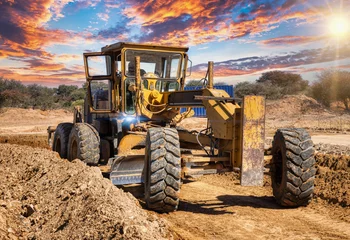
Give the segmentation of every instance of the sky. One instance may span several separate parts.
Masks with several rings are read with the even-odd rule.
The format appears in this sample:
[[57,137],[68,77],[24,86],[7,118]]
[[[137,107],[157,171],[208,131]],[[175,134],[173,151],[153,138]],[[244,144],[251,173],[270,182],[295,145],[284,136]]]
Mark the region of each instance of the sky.
[[38,84],[53,87],[63,84],[81,86],[85,80],[83,61],[83,52],[100,51],[102,46],[122,41],[127,42],[152,43],[167,45],[181,45],[190,47],[189,54],[192,61],[192,75],[188,79],[199,79],[205,76],[208,61],[214,61],[214,81],[226,82],[233,85],[241,81],[255,81],[264,71],[279,70],[301,74],[303,78],[312,82],[317,79],[317,74],[329,68],[350,71],[350,0],[188,0],[184,1],[158,0],[129,0],[125,1],[115,0],[0,0],[0,77],[18,80],[26,84]]

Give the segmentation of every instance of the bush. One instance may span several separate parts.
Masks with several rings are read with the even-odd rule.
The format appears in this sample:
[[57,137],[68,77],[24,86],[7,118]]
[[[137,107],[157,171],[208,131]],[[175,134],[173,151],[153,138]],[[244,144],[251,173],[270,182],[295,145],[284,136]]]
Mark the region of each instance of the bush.
[[55,108],[60,108],[64,107],[69,108],[72,106],[72,102],[80,103],[84,99],[85,95],[85,89],[74,86],[61,85],[57,88],[54,89],[43,86],[37,84],[33,84],[26,86],[19,81],[6,79],[0,76],[0,108],[3,107],[39,108],[43,110]]
[[261,95],[265,96],[267,99],[277,99],[282,97],[283,96],[281,92],[282,92],[281,87],[275,86],[274,86],[270,83],[259,83],[241,82],[236,85],[234,89],[236,97],[241,98],[246,95]]
[[318,80],[312,84],[311,88],[312,96],[317,100],[326,106],[329,107],[333,101],[341,101],[346,109],[349,110],[350,106],[350,72],[338,70],[325,70],[318,75]]
[[77,106],[81,106],[82,110],[83,109],[84,101],[84,99],[81,99],[77,100],[71,103],[71,107],[73,107],[73,108]]
[[255,81],[258,83],[268,83],[275,87],[281,88],[280,89],[280,93],[283,97],[283,95],[296,94],[301,92],[305,90],[308,86],[308,82],[307,80],[303,80],[300,74],[296,74],[287,72],[279,71],[272,71],[264,73],[263,73],[261,77]]
[[301,75],[286,72],[278,71],[271,71],[269,72],[263,73],[261,77],[257,79],[255,83],[246,82],[238,83],[235,87],[235,96],[239,97],[243,97],[245,95],[264,95],[268,99],[279,99],[285,95],[292,94],[298,94],[307,90],[308,86],[308,81],[302,79]]

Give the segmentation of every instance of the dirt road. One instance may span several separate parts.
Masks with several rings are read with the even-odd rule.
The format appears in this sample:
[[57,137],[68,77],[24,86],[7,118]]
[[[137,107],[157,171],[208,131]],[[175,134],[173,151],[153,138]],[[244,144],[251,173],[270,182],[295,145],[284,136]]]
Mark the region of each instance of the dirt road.
[[242,187],[228,181],[229,176],[207,176],[198,181],[195,181],[183,184],[181,191],[181,201],[178,211],[167,215],[160,215],[173,224],[173,230],[185,239],[350,239],[350,209],[337,207],[314,202],[307,207],[303,207],[295,209],[283,209],[276,204],[270,191],[270,187]]

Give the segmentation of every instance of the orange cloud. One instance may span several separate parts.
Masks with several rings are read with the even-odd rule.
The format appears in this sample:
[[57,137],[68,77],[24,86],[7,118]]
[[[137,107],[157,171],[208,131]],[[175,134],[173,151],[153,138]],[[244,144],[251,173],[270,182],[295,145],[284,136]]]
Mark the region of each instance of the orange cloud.
[[[140,42],[182,45],[196,45],[209,42],[230,40],[252,34],[257,34],[277,28],[281,22],[293,19],[308,21],[316,18],[322,15],[319,8],[310,9],[303,12],[290,10],[295,2],[287,2],[281,5],[271,4],[267,4],[261,5],[251,0],[242,1],[232,0],[222,2],[221,0],[202,1],[190,0],[185,2],[181,1],[158,1],[146,0],[141,2],[135,1],[128,7],[124,10],[124,14],[131,19],[128,25],[139,24],[142,26],[143,35],[140,39]],[[255,5],[249,14],[242,14],[236,19],[232,19],[232,11],[237,7],[243,7],[250,5]],[[297,3],[302,3],[302,0]]]
[[260,41],[261,44],[266,45],[277,45],[296,44],[303,44],[327,39],[329,37],[325,36],[281,36],[283,37],[279,37]]

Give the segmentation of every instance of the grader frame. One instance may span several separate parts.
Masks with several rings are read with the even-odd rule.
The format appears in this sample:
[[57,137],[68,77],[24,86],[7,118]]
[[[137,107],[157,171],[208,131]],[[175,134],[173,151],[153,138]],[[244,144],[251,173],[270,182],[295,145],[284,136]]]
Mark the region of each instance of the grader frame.
[[[74,156],[89,164],[99,166],[103,173],[107,173],[114,185],[137,184],[145,184],[145,200],[149,208],[161,212],[175,211],[178,206],[181,179],[197,175],[217,173],[227,171],[240,171],[241,186],[261,186],[263,182],[264,167],[265,99],[261,96],[245,96],[241,99],[233,99],[224,90],[213,89],[213,62],[208,63],[206,83],[200,90],[184,91],[188,65],[187,47],[171,47],[121,42],[103,47],[100,53],[84,53],[85,72],[88,85],[87,96],[84,105],[84,115],[76,108],[73,123],[64,123],[48,129],[49,137],[55,131],[52,149],[60,153],[61,157],[70,159]],[[301,130],[295,135],[292,130],[286,130],[287,137],[275,140],[283,143],[276,147],[272,171],[275,196],[282,205],[295,206],[306,205],[312,196],[313,184],[313,151],[308,134]],[[287,174],[293,169],[286,165],[288,162],[289,140],[294,137],[306,146],[299,151],[308,151],[304,158],[312,164],[301,171],[311,173],[300,183],[308,186],[304,187],[295,179],[297,190],[288,188],[290,181]],[[177,127],[182,120],[193,115],[191,107],[203,106],[207,110],[208,127],[201,131],[190,131]],[[98,62],[104,62],[102,74],[94,74],[95,69],[89,61],[94,58],[98,58]],[[294,151],[294,156],[299,157],[302,152]],[[182,107],[188,108],[184,113],[179,112]],[[309,192],[300,197],[305,191]]]

